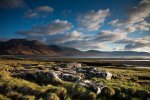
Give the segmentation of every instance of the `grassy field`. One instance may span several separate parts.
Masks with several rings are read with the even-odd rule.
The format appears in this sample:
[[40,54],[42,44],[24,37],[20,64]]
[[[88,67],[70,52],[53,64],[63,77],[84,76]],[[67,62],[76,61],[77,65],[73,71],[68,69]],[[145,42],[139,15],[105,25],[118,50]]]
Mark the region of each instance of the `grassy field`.
[[[150,98],[150,69],[139,69],[127,67],[121,67],[123,66],[118,67],[96,66],[99,70],[103,70],[111,72],[114,76],[111,80],[106,80],[101,78],[91,77],[89,80],[95,81],[106,86],[107,86],[107,88],[102,90],[101,94],[100,95],[96,95],[95,91],[88,89],[85,87],[78,86],[77,84],[73,82],[61,81],[53,79],[48,79],[43,76],[41,76],[42,78],[36,81],[28,80],[21,78],[15,77],[16,72],[15,74],[13,71],[17,71],[19,72],[22,68],[22,70],[29,71],[34,74],[35,70],[40,69],[44,71],[49,71],[52,67],[56,65],[56,62],[45,61],[41,61],[21,59],[0,59],[0,100],[33,100],[37,99],[44,100],[83,100],[87,99],[88,100],[114,100],[118,99],[119,100],[123,99],[136,100],[149,100]],[[24,65],[25,64],[33,64],[32,68],[27,69]],[[38,82],[43,83],[43,84],[38,84],[40,83]]]

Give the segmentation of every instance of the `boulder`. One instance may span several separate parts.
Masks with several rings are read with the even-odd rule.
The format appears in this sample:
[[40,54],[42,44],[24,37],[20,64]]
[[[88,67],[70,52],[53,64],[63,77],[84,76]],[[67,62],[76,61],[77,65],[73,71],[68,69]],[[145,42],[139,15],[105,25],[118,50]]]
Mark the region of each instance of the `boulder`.
[[61,79],[65,81],[69,81],[74,82],[82,78],[78,75],[71,74],[67,73],[61,73],[60,76]]
[[61,80],[58,76],[56,72],[54,71],[50,71],[50,75],[54,78],[60,80]]
[[98,69],[91,67],[83,67],[85,68],[78,67],[80,68],[76,68],[75,71],[78,72],[86,74],[86,76],[93,77],[103,78],[107,80],[110,80],[112,78],[112,74],[110,72],[102,71],[104,70],[99,71]]
[[94,81],[86,80],[78,80],[76,83],[81,86],[87,87],[87,88],[92,90],[96,92],[97,95],[101,93],[101,91],[105,86]]

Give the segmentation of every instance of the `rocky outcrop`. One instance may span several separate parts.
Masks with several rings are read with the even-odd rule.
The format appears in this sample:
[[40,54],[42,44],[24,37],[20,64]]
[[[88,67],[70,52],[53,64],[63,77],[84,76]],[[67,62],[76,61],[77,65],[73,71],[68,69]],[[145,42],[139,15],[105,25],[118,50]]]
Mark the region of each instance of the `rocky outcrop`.
[[76,83],[81,86],[83,86],[92,90],[96,92],[97,95],[101,93],[101,91],[105,86],[101,84],[94,82],[96,81],[84,80],[78,80]]
[[61,63],[59,66],[62,68],[70,68],[77,67],[81,67],[81,63],[73,62],[68,62],[66,63]]
[[87,76],[101,78],[105,78],[103,79],[110,80],[112,78],[112,74],[110,72],[99,70],[95,68],[85,67],[86,68],[79,67],[75,69],[75,71],[83,73],[88,75]]

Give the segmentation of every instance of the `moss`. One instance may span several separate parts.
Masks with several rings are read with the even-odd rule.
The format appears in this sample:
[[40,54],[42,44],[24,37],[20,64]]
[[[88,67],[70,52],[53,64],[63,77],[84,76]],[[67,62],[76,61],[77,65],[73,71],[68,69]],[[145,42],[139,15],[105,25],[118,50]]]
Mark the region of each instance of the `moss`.
[[67,89],[68,92],[72,94],[74,91],[74,87],[76,86],[75,83],[69,82],[63,82],[63,86]]
[[87,92],[87,89],[85,87],[76,85],[74,88],[74,92],[82,93]]
[[27,100],[35,100],[35,96],[28,95],[23,97]]
[[97,96],[94,92],[89,92],[89,94],[87,94],[86,98],[89,100],[95,100]]
[[68,96],[64,99],[67,100],[72,100],[70,96]]
[[12,91],[8,93],[7,96],[13,100],[16,100],[23,99],[23,98],[22,94]]
[[137,90],[134,95],[135,97],[144,98],[142,99],[147,98],[148,98],[148,94],[149,95],[147,91],[143,90]]
[[0,71],[0,79],[3,80],[8,80],[12,77],[10,77],[10,73],[5,71]]
[[0,100],[11,100],[5,96],[1,94],[0,95]]
[[67,94],[67,90],[65,88],[61,87],[52,87],[45,92],[47,93],[54,93],[58,95],[61,99],[64,99],[65,98]]
[[102,95],[106,96],[111,97],[115,95],[115,90],[113,88],[109,87],[104,87],[101,92]]
[[117,94],[117,98],[121,99],[125,99],[126,97],[125,93],[121,93],[121,92]]
[[50,93],[48,94],[46,99],[49,100],[59,100],[61,99],[57,96],[58,95],[54,93]]

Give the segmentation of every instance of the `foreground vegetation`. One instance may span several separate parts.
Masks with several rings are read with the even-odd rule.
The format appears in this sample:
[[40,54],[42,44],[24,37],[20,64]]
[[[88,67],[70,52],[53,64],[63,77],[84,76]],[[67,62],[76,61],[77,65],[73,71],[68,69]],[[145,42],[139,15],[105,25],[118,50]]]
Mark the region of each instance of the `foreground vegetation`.
[[47,79],[46,77],[39,74],[38,80],[28,80],[23,78],[15,77],[14,73],[10,73],[12,72],[9,70],[25,69],[27,68],[22,65],[25,64],[37,64],[37,66],[33,65],[30,69],[31,73],[34,73],[35,70],[40,69],[44,71],[50,70],[52,66],[56,65],[56,63],[54,62],[35,61],[20,59],[21,60],[9,59],[0,59],[0,100],[33,100],[37,99],[44,100],[75,100],[109,100],[123,99],[136,100],[146,100],[150,99],[150,70],[148,69],[137,69],[133,68],[117,67],[107,67],[97,66],[99,69],[104,70],[111,72],[114,76],[111,80],[107,80],[100,78],[93,77],[89,79],[97,82],[106,86],[106,87],[102,89],[101,94],[97,95],[96,96],[96,92],[92,90],[82,86],[78,86],[76,83],[64,81],[60,81],[55,79]]

